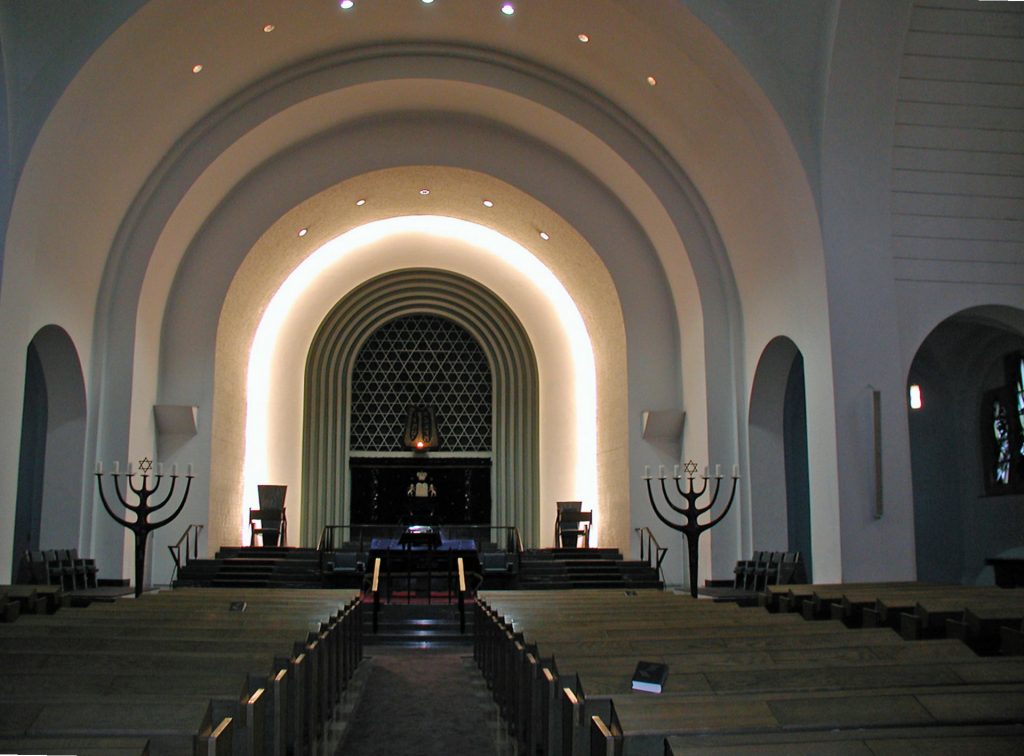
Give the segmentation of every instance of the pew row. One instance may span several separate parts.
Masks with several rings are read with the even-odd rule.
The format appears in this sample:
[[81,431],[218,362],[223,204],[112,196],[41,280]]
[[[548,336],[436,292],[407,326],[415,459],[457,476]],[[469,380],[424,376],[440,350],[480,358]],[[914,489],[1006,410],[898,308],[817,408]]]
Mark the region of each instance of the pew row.
[[[688,719],[673,720],[670,713],[701,705],[713,712],[718,706],[786,712],[790,725],[776,718],[752,725],[767,738],[788,727],[825,727],[832,711],[864,711],[864,726],[871,726],[872,711],[889,711],[886,727],[969,722],[980,712],[999,725],[1013,726],[1024,720],[1024,665],[1016,661],[980,657],[956,639],[908,643],[889,629],[854,630],[839,621],[806,622],[800,614],[772,614],[656,592],[589,591],[572,593],[546,592],[486,593],[479,595],[473,653],[511,730],[527,753],[559,754],[612,753],[660,753],[666,735],[692,732]],[[630,690],[632,670],[639,659],[667,663],[671,671],[663,694],[655,696]],[[804,594],[812,600],[817,590],[825,606],[836,602],[830,588],[813,587]],[[664,734],[641,716],[658,711],[663,715]],[[871,708],[880,700],[890,700],[892,708]],[[723,721],[718,725],[726,733],[732,726]],[[961,744],[968,734],[957,729]]]
[[[113,735],[143,735],[152,727],[151,753],[308,754],[325,727],[361,657],[361,605],[355,591],[282,592],[256,589],[162,592],[141,598],[25,618],[0,630],[0,686],[6,706],[0,735],[15,737],[72,736],[86,740]],[[80,705],[85,700],[93,707],[87,716],[79,716]],[[230,611],[232,604],[243,604],[245,611]]]

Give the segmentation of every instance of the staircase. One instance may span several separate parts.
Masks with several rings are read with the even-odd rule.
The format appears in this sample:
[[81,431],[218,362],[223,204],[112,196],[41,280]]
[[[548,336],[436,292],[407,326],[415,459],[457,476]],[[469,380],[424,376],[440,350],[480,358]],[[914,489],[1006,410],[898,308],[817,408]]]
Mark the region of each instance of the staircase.
[[379,605],[377,632],[373,632],[373,598],[367,597],[364,612],[363,642],[367,645],[383,645],[418,648],[428,648],[473,645],[473,603],[466,603],[466,633],[460,633],[460,620],[457,604],[426,604],[420,603],[406,604],[396,603]]
[[194,559],[182,568],[173,586],[314,588],[324,587],[318,550],[309,548],[260,548],[232,547],[220,549],[213,559]]
[[605,548],[585,549],[538,549],[528,550],[523,553],[519,577],[519,588],[524,589],[565,589],[610,588],[637,589],[646,588],[662,589],[663,585],[656,570],[645,561],[625,560],[617,549]]

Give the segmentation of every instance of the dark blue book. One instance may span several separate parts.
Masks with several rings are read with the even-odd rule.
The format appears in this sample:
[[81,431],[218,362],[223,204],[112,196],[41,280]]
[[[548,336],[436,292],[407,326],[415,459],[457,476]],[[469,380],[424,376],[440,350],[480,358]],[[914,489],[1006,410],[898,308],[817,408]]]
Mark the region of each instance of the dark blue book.
[[632,679],[632,689],[654,693],[660,693],[667,677],[668,671],[667,665],[655,662],[639,661]]

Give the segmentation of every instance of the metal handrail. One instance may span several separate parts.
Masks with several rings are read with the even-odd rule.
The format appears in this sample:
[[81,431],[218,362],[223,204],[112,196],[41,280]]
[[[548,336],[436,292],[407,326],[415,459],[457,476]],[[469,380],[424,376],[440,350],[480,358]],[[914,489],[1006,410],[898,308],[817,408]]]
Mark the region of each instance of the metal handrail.
[[[168,546],[174,563],[171,581],[173,582],[180,572],[181,568],[187,565],[190,560],[198,557],[198,549],[199,533],[205,528],[203,524],[193,523],[188,525],[183,533],[176,543]],[[181,560],[181,552],[183,543],[185,548],[185,559],[183,564]]]
[[[373,538],[398,538],[405,530],[407,526],[399,524],[353,523],[348,525],[327,525],[323,527],[316,548],[321,553],[337,551],[347,539],[355,543],[360,554],[364,556]],[[453,534],[469,534],[477,541],[490,540],[495,543],[504,543],[504,550],[509,553],[521,554],[524,549],[521,536],[516,526],[510,526],[470,523],[472,524],[451,524],[435,526],[446,539]],[[500,535],[504,531],[504,538]],[[492,532],[495,537],[491,538]]]
[[655,536],[648,526],[640,527],[634,529],[636,533],[640,536],[640,559],[646,561],[657,570],[664,585],[665,581],[662,564],[669,548],[660,546]]

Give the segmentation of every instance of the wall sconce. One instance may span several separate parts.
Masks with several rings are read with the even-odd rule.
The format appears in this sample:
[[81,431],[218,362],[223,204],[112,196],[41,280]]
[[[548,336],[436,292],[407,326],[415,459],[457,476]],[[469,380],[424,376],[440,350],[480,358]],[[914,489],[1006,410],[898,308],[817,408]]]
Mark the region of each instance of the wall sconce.
[[423,406],[409,407],[403,438],[403,444],[406,448],[419,452],[423,452],[439,447],[439,437],[437,433],[434,413],[431,408]]

